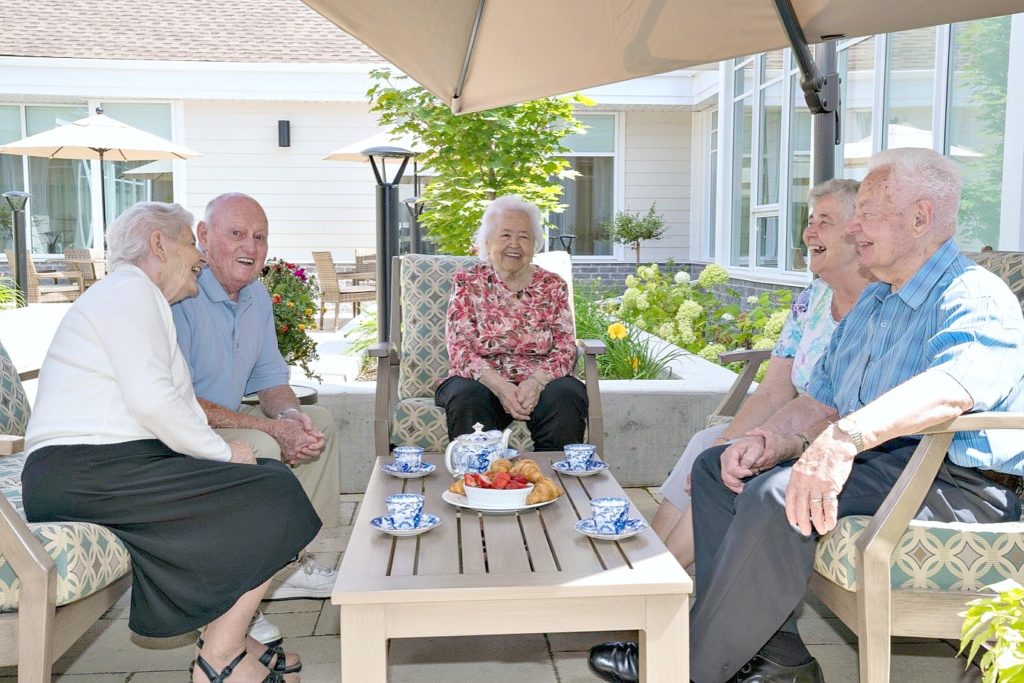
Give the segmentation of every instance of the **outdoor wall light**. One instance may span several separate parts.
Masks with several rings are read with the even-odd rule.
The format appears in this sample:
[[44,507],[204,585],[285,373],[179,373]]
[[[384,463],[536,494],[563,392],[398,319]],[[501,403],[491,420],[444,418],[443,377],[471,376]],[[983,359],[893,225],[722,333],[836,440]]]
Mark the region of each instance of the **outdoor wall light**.
[[290,147],[290,120],[278,120],[278,147]]

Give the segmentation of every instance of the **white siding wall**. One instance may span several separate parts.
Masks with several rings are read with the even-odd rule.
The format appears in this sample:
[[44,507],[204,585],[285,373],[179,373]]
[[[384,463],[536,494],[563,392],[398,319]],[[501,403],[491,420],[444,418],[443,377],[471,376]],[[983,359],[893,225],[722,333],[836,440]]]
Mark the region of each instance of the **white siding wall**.
[[[642,243],[641,248],[642,261],[664,260],[670,257],[680,261],[689,258],[690,230],[691,161],[691,111],[651,112],[629,112],[625,113],[624,196],[625,210],[646,212],[652,202],[657,202],[656,210],[664,216],[669,229],[661,240]],[[631,247],[624,250],[624,259],[631,262],[636,258]]]
[[[267,211],[271,228],[269,255],[310,263],[312,249],[331,249],[336,261],[351,261],[354,247],[375,247],[375,184],[369,164],[322,160],[329,152],[377,132],[376,118],[363,103],[318,103],[185,101],[184,106],[184,143],[204,155],[187,163],[187,208],[200,217],[207,201],[224,192],[237,191],[253,195]],[[291,121],[291,147],[278,147],[277,120]]]

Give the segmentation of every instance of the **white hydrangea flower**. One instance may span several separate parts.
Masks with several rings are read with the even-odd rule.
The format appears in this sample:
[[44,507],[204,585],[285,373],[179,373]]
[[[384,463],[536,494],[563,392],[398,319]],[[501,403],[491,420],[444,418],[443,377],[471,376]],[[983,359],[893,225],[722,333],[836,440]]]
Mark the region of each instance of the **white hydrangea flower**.
[[749,304],[754,305],[758,303],[759,302],[759,298],[760,297],[753,295],[747,297],[746,302]]
[[730,322],[735,320],[735,316],[729,313],[723,313],[721,317],[722,321]]
[[688,272],[682,271],[678,271],[674,276],[674,280],[676,284],[681,285],[690,283],[691,278]]

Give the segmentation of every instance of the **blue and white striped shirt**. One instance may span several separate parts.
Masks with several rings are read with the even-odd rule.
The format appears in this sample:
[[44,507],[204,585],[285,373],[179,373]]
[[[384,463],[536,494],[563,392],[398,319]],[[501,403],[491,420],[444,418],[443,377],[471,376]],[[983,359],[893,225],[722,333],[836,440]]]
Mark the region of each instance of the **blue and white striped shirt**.
[[[973,411],[1024,412],[1024,321],[1019,302],[1000,278],[959,254],[952,240],[945,242],[904,286],[894,293],[888,284],[880,282],[868,284],[854,307],[837,328],[826,353],[816,366],[806,393],[845,416],[911,378],[928,370],[942,370],[960,383],[974,400]],[[957,433],[951,444],[949,458],[958,465],[1024,475],[1024,430],[995,430]]]

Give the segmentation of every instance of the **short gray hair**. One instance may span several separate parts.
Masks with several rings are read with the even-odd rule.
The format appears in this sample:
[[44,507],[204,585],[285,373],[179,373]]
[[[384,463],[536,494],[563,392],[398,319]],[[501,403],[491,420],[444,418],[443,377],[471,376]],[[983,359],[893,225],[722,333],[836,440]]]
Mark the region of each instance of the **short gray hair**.
[[544,244],[544,231],[541,213],[538,207],[532,203],[525,201],[520,195],[505,195],[495,199],[487,206],[482,217],[481,223],[473,237],[473,243],[476,248],[478,256],[483,259],[487,259],[486,243],[499,218],[506,213],[520,212],[527,216],[534,238],[534,245],[535,251],[540,251]]
[[813,210],[813,206],[821,199],[831,196],[839,200],[846,214],[847,220],[854,214],[856,195],[860,186],[860,181],[840,178],[833,178],[817,185],[809,190],[807,200],[809,209]]
[[151,234],[157,230],[171,238],[178,238],[183,230],[191,230],[194,219],[192,214],[178,204],[144,201],[135,204],[119,216],[107,229],[107,256],[108,268],[112,271],[123,263],[136,264],[149,253],[150,247],[149,242]]
[[960,170],[954,161],[934,150],[922,148],[897,148],[883,151],[873,156],[869,162],[867,170],[869,174],[878,171],[888,171],[890,199],[902,206],[921,200],[932,202],[936,224],[947,229],[948,236],[952,236],[955,232],[963,182]]

